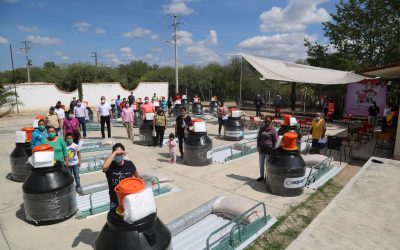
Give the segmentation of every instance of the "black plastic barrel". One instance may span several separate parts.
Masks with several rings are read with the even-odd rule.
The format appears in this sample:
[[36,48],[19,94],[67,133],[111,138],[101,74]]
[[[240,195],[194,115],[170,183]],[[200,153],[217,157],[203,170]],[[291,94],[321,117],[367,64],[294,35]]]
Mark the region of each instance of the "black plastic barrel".
[[19,182],[23,182],[29,174],[30,170],[30,164],[27,164],[28,157],[31,156],[30,143],[16,143],[16,147],[15,148],[10,155],[11,175],[11,179],[14,181]]
[[293,126],[284,125],[282,124],[278,131],[278,136],[282,135],[282,136],[287,132],[295,132],[297,135],[296,144],[299,150],[301,147],[301,139],[302,135],[298,126],[297,125]]
[[153,144],[153,138],[152,134],[153,128],[153,120],[143,120],[142,124],[139,128],[140,140],[139,140],[142,145],[148,146],[152,146]]
[[58,222],[72,216],[77,211],[76,195],[74,185],[74,179],[63,166],[58,164],[52,167],[40,168],[33,168],[22,186],[24,205],[26,220],[38,224],[42,222]]
[[115,213],[115,208],[110,210],[107,217],[107,221],[95,242],[95,249],[99,250],[157,250],[172,249],[171,244],[171,234],[169,230],[157,216],[156,213],[151,214],[131,224],[126,223],[122,218]]
[[200,103],[193,103],[192,106],[192,113],[195,115],[202,115],[203,113],[203,105]]
[[300,155],[298,150],[293,150],[289,151],[278,148],[272,155],[267,165],[267,169],[266,186],[267,190],[273,194],[281,196],[297,196],[302,194],[304,190],[304,185],[305,185],[307,176],[305,176],[306,170],[306,165],[303,159]]
[[230,141],[238,141],[244,138],[244,126],[243,122],[240,117],[233,117],[229,116],[225,123],[224,130],[224,139]]
[[217,101],[211,101],[209,105],[209,112],[212,113],[217,113],[218,103]]
[[139,126],[140,115],[140,111],[139,110],[135,110],[134,113],[134,124],[133,124],[135,128],[138,128]]
[[186,165],[193,166],[204,166],[208,165],[212,163],[213,154],[212,147],[212,140],[208,136],[206,132],[190,132],[184,143],[184,161]]
[[189,103],[187,99],[182,99],[181,103],[182,107],[185,107],[187,112],[189,112]]
[[174,107],[173,111],[174,115],[174,116],[178,117],[177,116],[181,115],[181,111],[180,110],[182,106],[181,104],[175,104]]

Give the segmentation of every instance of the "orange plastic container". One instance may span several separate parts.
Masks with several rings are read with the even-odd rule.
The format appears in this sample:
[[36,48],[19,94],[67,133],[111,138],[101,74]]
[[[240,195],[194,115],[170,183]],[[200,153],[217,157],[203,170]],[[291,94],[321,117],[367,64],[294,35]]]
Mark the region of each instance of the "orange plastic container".
[[26,142],[30,142],[32,138],[32,134],[34,130],[34,128],[30,127],[25,127],[20,130],[27,132],[26,133]]
[[53,147],[47,144],[40,144],[42,145],[35,146],[32,151],[35,152],[39,152],[52,151],[54,150]]
[[290,119],[292,116],[293,115],[286,114],[282,116],[284,117],[283,118],[284,122],[283,125],[290,126]]
[[41,120],[45,120],[45,116],[36,116],[35,119]]
[[131,177],[121,180],[120,183],[115,187],[115,191],[117,195],[118,199],[119,206],[117,207],[116,212],[117,214],[122,215],[124,214],[123,201],[125,196],[132,194],[137,193],[141,191],[145,188],[145,182],[142,180],[138,178]]
[[202,122],[203,121],[199,118],[193,118],[192,121],[192,123],[198,122]]
[[282,148],[285,150],[297,150],[298,148],[296,143],[297,135],[295,132],[286,132],[283,136],[283,144]]

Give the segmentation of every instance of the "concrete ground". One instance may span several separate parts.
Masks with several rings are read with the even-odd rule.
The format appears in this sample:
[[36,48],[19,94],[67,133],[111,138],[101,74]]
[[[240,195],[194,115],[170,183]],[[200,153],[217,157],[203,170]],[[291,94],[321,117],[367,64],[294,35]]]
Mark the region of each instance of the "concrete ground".
[[[174,179],[174,183],[181,191],[160,197],[156,199],[158,215],[165,224],[218,195],[241,196],[267,203],[267,212],[274,216],[278,216],[286,212],[289,207],[305,200],[312,191],[306,189],[305,194],[297,197],[279,197],[266,192],[265,184],[254,181],[259,176],[258,161],[258,155],[254,154],[223,164],[216,163],[203,167],[188,167],[179,158],[177,164],[172,165],[168,163],[168,151],[166,147],[147,147],[134,144],[126,138],[126,130],[122,127],[112,127],[112,134],[116,141],[124,144],[129,157],[135,164],[139,171],[151,169],[169,176]],[[23,206],[21,183],[14,182],[0,177],[1,194],[0,209],[0,249],[92,249],[95,241],[106,220],[106,213],[91,218],[79,220],[72,218],[57,224],[41,226],[35,226],[26,222]],[[14,140],[15,130],[31,125],[32,115],[0,118],[0,133],[2,137],[0,144],[0,176],[5,177],[10,171],[9,156],[14,148]],[[207,126],[208,132],[213,141],[213,147],[230,143],[217,137],[217,128],[216,121],[208,121]],[[81,176],[82,185],[87,185],[96,182],[105,180],[105,175],[100,172]],[[335,134],[344,131],[345,128],[339,125],[330,125],[328,129],[330,134]],[[88,132],[88,137],[100,137],[100,131]],[[135,129],[136,139],[138,139],[138,129]],[[167,135],[173,128],[169,128],[166,132]]]
[[398,161],[373,157],[383,163],[374,163],[370,159],[331,202],[311,223],[288,248],[289,250],[300,249],[399,249],[400,239],[400,200],[397,198],[400,191],[400,162]]

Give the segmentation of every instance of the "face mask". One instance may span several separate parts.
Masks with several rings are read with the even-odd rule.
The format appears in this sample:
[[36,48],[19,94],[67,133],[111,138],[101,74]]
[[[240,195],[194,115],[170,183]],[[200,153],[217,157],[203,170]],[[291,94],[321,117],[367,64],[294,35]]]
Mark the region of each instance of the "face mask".
[[49,133],[49,138],[51,139],[55,138],[56,134],[54,131],[53,133]]
[[48,112],[52,115],[54,114],[54,111],[52,111]]
[[71,139],[66,139],[66,143],[67,145],[71,145],[73,142],[73,140]]
[[318,122],[321,118],[320,117],[316,117],[316,119]]
[[38,126],[39,130],[44,131],[45,129],[45,125],[40,125]]
[[148,100],[145,100],[145,103],[148,103]]
[[117,163],[121,163],[123,161],[124,157],[123,155],[117,155],[114,157],[114,161]]
[[265,123],[265,124],[268,128],[271,124],[272,123]]
[[129,107],[129,103],[125,103],[125,106],[128,107]]
[[101,100],[101,103],[104,104],[105,102],[105,100]]
[[71,119],[72,119],[76,116],[74,114],[70,114],[67,116]]
[[80,107],[81,105],[81,103],[77,103],[77,106]]

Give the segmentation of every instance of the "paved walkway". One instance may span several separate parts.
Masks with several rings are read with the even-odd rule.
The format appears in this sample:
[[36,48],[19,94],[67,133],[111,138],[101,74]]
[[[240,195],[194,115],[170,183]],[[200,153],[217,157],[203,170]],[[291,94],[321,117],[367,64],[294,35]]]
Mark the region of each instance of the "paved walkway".
[[375,163],[369,160],[356,175],[331,202],[312,222],[287,249],[291,250],[304,249],[399,249],[400,241],[400,201],[399,197],[400,189],[400,162],[376,157],[373,158],[383,162],[383,164]]

